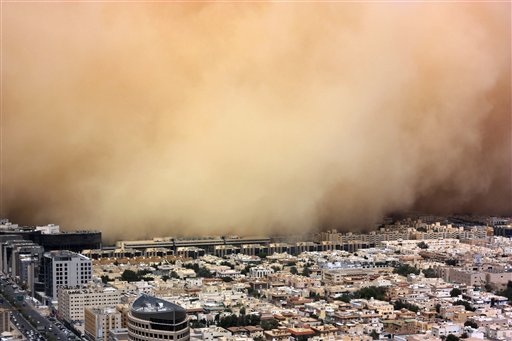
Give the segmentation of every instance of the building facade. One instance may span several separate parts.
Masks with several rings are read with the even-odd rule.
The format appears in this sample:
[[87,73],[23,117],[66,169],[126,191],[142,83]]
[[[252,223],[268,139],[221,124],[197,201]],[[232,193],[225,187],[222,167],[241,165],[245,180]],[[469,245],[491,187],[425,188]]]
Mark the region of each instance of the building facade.
[[59,313],[61,317],[68,321],[80,321],[84,320],[84,312],[85,308],[103,308],[114,307],[120,303],[120,293],[117,289],[111,288],[92,288],[60,288],[58,297],[59,305]]
[[7,332],[11,331],[10,330],[10,324],[9,326],[10,318],[10,309],[0,308],[0,333]]
[[108,341],[109,331],[121,328],[122,320],[121,313],[114,308],[92,308],[88,307],[84,309],[85,323],[84,332],[87,338],[93,341]]
[[185,341],[190,340],[190,332],[188,316],[185,309],[173,303],[154,297],[146,295],[142,295],[134,301],[128,314],[128,336],[130,341],[170,340]]
[[90,259],[80,254],[70,251],[64,250],[62,251],[53,251],[45,253],[43,259],[44,274],[45,292],[47,296],[56,299],[58,296],[58,287],[78,287],[87,284],[92,279],[92,263]]

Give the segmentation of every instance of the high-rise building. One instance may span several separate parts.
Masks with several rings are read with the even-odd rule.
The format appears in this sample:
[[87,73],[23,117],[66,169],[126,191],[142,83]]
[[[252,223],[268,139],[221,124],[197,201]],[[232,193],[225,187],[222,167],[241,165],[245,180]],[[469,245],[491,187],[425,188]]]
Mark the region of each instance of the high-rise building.
[[58,287],[76,287],[85,285],[92,279],[92,264],[91,260],[84,256],[70,251],[63,250],[61,251],[53,251],[45,253],[43,259],[45,290],[46,296],[56,299],[58,295]]
[[101,248],[101,232],[97,231],[76,231],[60,232],[59,226],[51,224],[50,225],[34,227],[23,227],[4,221],[0,223],[0,236],[7,235],[15,235],[20,239],[29,240],[43,247],[45,251],[58,250],[70,250],[76,252],[80,252],[86,249],[96,249]]
[[134,341],[166,340],[185,341],[190,340],[190,335],[189,320],[185,309],[168,301],[158,298],[146,295],[142,295],[134,301],[128,314],[128,334],[129,340]]

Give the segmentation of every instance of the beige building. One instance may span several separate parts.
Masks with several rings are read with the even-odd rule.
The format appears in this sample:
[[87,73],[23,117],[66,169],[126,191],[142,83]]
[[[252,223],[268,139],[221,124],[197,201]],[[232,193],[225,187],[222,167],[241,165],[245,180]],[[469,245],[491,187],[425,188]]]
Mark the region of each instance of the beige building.
[[114,308],[88,308],[90,307],[84,309],[85,315],[85,326],[84,331],[86,335],[90,340],[97,341],[107,341],[110,330],[121,328],[122,321],[122,317],[120,312]]
[[477,286],[481,287],[485,286],[486,282],[486,276],[485,272],[462,269],[454,268],[450,268],[448,276],[449,276],[449,281],[451,282],[469,285],[470,286]]
[[7,332],[8,332],[10,331],[10,327],[9,323],[10,319],[10,309],[0,308],[0,333]]
[[121,313],[121,327],[123,328],[127,328],[127,321],[129,310],[130,309],[129,304],[119,304],[117,305],[116,306],[116,310]]
[[119,328],[117,329],[113,329],[109,331],[109,336],[108,341],[129,341],[128,336],[128,332],[127,328]]
[[89,307],[96,308],[103,308],[114,307],[120,303],[120,292],[113,288],[89,287],[80,289],[72,288],[61,288],[58,293],[59,299],[59,313],[66,321],[80,321],[84,320],[84,309]]
[[357,277],[364,278],[368,276],[375,275],[387,274],[393,272],[393,268],[384,266],[377,266],[373,267],[365,267],[349,268],[345,268],[325,269],[322,273],[322,277],[324,282],[330,284],[338,284],[343,283],[346,277]]
[[386,301],[382,301],[376,300],[372,298],[372,299],[368,300],[367,303],[367,308],[373,310],[375,310],[382,318],[387,319],[394,317],[394,306]]
[[486,279],[487,283],[491,285],[494,288],[498,290],[505,290],[509,281],[512,281],[512,272],[500,271],[489,271],[487,272],[486,273]]

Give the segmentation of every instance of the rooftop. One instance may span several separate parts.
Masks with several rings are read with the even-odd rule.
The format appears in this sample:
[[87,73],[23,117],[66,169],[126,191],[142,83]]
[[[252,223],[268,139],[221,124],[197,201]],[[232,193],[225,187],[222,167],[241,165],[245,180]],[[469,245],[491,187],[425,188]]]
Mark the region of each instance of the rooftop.
[[132,309],[138,312],[162,312],[181,311],[185,312],[184,308],[168,301],[155,297],[143,294],[133,302]]

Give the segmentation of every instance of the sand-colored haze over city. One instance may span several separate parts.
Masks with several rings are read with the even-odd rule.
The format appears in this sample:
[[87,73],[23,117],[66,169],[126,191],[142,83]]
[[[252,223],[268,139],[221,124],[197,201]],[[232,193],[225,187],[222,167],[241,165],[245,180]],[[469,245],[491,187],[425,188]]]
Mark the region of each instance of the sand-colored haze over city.
[[3,136],[3,216],[22,224],[57,223],[65,229],[100,229],[108,240],[173,235],[296,233],[327,227],[354,229],[368,226],[386,214],[414,209],[437,213],[454,212],[511,214],[511,3],[497,3],[181,3],[10,3],[3,3],[2,26]]

